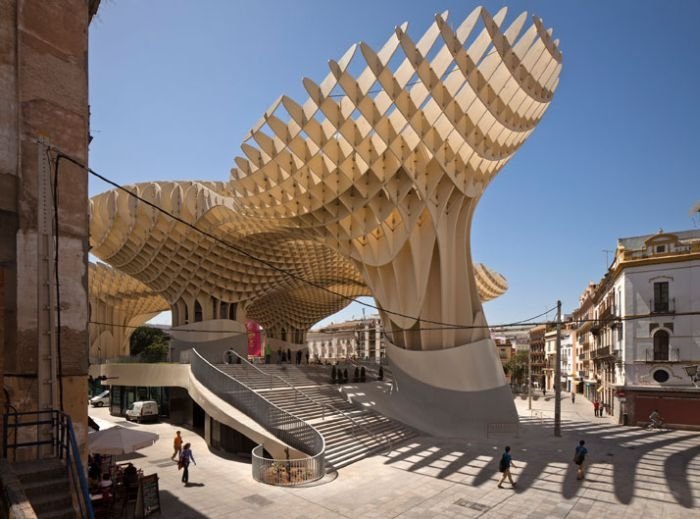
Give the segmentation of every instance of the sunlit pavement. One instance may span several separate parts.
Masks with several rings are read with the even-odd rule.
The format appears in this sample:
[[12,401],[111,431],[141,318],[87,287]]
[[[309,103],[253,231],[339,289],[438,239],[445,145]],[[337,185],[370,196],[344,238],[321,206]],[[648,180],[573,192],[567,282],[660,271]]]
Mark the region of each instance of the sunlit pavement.
[[[387,453],[367,459],[343,469],[334,477],[308,488],[280,488],[257,483],[252,479],[250,464],[222,457],[209,451],[203,439],[184,428],[165,423],[129,425],[160,434],[160,440],[154,445],[128,457],[147,474],[157,472],[159,476],[163,517],[172,518],[280,517],[289,518],[393,518],[512,517],[537,519],[594,517],[687,518],[700,516],[700,432],[680,431],[645,431],[636,427],[620,427],[610,418],[595,418],[590,403],[579,395],[574,405],[567,396],[562,402],[562,438],[554,438],[552,423],[554,401],[540,398],[532,403],[533,411],[529,410],[527,400],[515,399],[522,421],[518,438],[495,436],[486,440],[437,439],[430,437],[415,438]],[[182,430],[185,442],[191,442],[197,465],[190,469],[190,486],[183,486],[175,462],[170,460],[175,430]],[[503,489],[497,489],[498,459],[505,443],[512,446],[516,490],[506,482]],[[577,481],[572,461],[575,444],[583,438],[589,450],[586,480]],[[90,409],[90,415],[124,425],[124,419],[110,416],[106,409]]]

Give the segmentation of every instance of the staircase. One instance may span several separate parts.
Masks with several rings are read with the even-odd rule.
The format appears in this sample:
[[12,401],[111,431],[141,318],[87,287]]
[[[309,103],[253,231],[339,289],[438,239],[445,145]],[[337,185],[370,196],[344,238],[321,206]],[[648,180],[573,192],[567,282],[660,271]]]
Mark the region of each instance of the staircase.
[[73,519],[77,516],[72,505],[70,488],[65,466],[63,460],[55,459],[45,459],[14,463],[13,469],[21,483],[25,493],[31,505],[39,519]]
[[357,407],[348,401],[336,387],[328,383],[330,379],[330,366],[266,365],[259,368],[244,364],[218,364],[216,367],[254,390],[260,395],[280,408],[313,426],[323,435],[326,443],[325,459],[329,469],[339,469],[374,454],[385,451],[417,435],[416,430],[373,411]]
[[216,364],[217,368],[243,383],[252,389],[288,388],[292,385],[296,387],[315,386],[330,382],[330,366],[302,366],[282,364],[280,365],[272,364],[261,366],[259,370],[249,364]]

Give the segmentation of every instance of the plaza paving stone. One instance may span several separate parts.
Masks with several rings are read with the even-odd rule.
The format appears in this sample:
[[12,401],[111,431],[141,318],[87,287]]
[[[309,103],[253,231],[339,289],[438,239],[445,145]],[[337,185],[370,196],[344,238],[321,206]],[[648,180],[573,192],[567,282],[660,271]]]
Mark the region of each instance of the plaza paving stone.
[[[307,488],[276,488],[252,480],[250,464],[211,452],[201,437],[182,427],[163,422],[136,426],[160,434],[157,444],[125,457],[148,473],[158,472],[163,517],[175,519],[225,518],[383,518],[502,518],[513,517],[534,519],[614,517],[621,518],[700,518],[700,431],[646,431],[639,428],[617,426],[612,418],[594,418],[591,404],[579,395],[574,405],[566,397],[562,402],[562,438],[553,437],[553,399],[534,401],[530,411],[526,400],[515,399],[522,421],[518,437],[497,436],[487,439],[436,438],[425,436],[414,438],[386,453],[356,463]],[[170,461],[175,430],[182,430],[185,442],[191,442],[197,465],[190,469],[190,486],[183,486],[175,462]],[[505,444],[510,444],[517,469],[512,470],[517,488],[513,490],[507,482],[498,490],[498,460]],[[579,439],[584,439],[589,450],[587,478],[583,481],[576,481],[573,451]],[[123,418],[111,417],[105,409],[90,409],[90,415],[123,425]]]

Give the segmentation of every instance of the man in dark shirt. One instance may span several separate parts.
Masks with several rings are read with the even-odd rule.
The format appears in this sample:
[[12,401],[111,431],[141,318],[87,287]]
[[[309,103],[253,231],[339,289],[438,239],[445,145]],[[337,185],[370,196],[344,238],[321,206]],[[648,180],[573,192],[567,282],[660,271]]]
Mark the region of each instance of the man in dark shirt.
[[499,483],[498,484],[498,488],[503,488],[502,485],[506,478],[507,477],[513,488],[517,485],[512,480],[510,469],[511,466],[517,468],[514,464],[510,452],[511,448],[507,445],[499,463],[499,470],[503,475]]

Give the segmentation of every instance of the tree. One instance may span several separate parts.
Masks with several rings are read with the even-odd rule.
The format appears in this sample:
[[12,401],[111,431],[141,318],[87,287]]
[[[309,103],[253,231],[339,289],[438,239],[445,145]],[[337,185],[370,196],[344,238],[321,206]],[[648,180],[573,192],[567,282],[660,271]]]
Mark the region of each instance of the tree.
[[133,356],[139,356],[143,362],[160,362],[166,360],[169,347],[169,337],[161,330],[157,328],[142,326],[135,329],[130,338],[130,354]]
[[517,351],[504,366],[504,370],[507,375],[510,374],[511,380],[511,384],[522,384],[526,378],[526,373],[528,361],[528,356],[529,352],[525,351]]
[[148,363],[162,362],[167,360],[167,356],[169,348],[169,344],[161,342],[157,342],[148,346],[143,350],[139,356],[142,361]]

